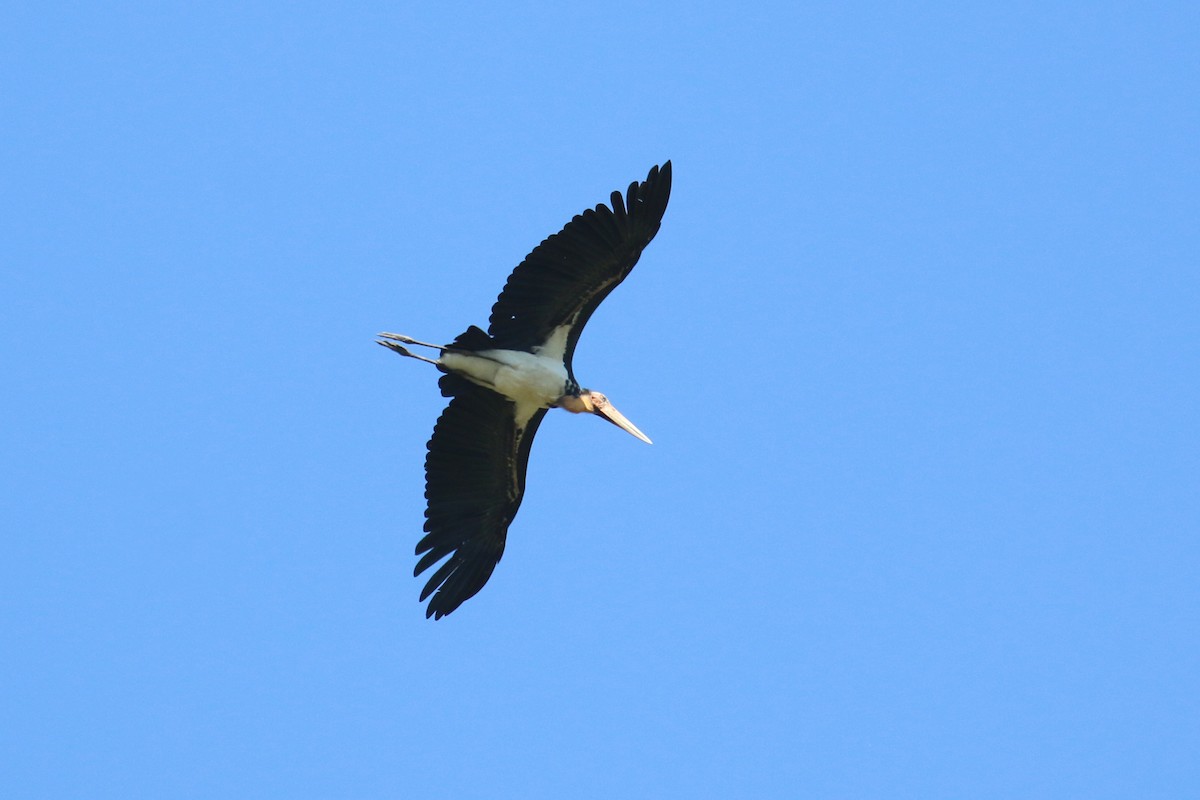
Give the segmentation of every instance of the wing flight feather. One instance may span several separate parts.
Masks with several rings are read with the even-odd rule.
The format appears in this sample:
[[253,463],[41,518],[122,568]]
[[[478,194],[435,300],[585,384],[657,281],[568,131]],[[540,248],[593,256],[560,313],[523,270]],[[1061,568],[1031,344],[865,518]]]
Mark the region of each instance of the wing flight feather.
[[625,194],[612,192],[611,207],[601,204],[576,216],[559,232],[544,240],[514,269],[491,311],[489,333],[499,348],[529,350],[543,343],[552,330],[567,323],[570,327],[564,359],[570,373],[573,353],[581,332],[597,306],[627,276],[659,229],[671,191],[671,161],[651,169],[645,181],[632,183]]
[[547,409],[538,409],[523,419],[518,418],[516,407],[510,400],[490,390],[464,381],[439,419],[427,447],[425,535],[416,546],[416,554],[420,557],[414,571],[415,576],[446,559],[430,576],[419,598],[423,602],[429,598],[426,614],[438,619],[448,614],[483,588],[503,554],[508,527],[518,510],[523,496],[527,463],[531,442]]

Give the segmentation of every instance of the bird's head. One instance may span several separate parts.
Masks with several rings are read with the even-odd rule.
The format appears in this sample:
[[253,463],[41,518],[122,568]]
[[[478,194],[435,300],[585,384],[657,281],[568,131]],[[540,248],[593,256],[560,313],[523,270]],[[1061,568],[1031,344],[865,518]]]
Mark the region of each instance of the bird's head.
[[562,408],[573,413],[591,413],[601,417],[614,424],[648,444],[652,441],[616,409],[604,394],[593,390],[583,389],[577,394],[568,394],[561,398],[558,405]]

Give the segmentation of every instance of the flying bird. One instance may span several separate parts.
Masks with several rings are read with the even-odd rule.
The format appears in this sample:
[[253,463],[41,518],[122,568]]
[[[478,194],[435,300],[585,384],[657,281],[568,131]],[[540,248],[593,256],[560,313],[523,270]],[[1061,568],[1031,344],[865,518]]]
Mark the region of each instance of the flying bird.
[[[574,217],[561,231],[544,240],[514,269],[492,309],[487,332],[473,325],[447,345],[432,344],[394,333],[379,333],[378,343],[399,354],[435,365],[443,374],[438,383],[443,396],[452,398],[437,422],[427,446],[424,537],[416,545],[415,577],[440,562],[420,593],[420,603],[429,598],[425,616],[437,619],[451,613],[485,586],[504,551],[507,531],[521,504],[532,439],[549,408],[595,414],[646,442],[652,441],[618,411],[603,393],[580,387],[571,363],[582,330],[600,303],[625,279],[660,228],[671,190],[671,162],[651,168],[645,181],[632,183],[625,194],[612,192],[611,207],[601,204]],[[438,350],[436,359],[411,352],[406,344]]]

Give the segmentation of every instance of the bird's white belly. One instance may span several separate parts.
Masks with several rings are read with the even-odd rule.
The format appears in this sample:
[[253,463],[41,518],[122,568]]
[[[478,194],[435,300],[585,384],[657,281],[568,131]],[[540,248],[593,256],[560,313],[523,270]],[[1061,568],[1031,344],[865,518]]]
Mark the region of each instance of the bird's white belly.
[[459,353],[444,353],[439,360],[445,366],[478,384],[492,389],[522,405],[532,405],[538,408],[549,407],[562,396],[567,379],[567,374],[561,360],[547,358],[525,352],[508,350],[489,350],[471,354]]

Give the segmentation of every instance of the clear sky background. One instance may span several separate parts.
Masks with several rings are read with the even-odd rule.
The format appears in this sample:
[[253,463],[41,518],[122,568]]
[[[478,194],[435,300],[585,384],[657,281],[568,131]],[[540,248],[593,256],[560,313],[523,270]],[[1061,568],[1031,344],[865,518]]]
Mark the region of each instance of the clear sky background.
[[[0,794],[5,797],[574,798],[1176,798],[1200,796],[1200,14],[1196,3],[506,3],[25,4],[6,8],[0,28],[0,372],[0,721]],[[444,341],[486,316],[509,271],[542,237],[670,157],[676,180],[663,228],[635,271],[592,318],[574,366],[656,441],[649,447],[597,420],[551,412],[535,441],[525,502],[490,585],[447,620],[426,621],[411,570],[422,523],[424,445],[443,404],[432,370],[374,345],[381,329]]]

